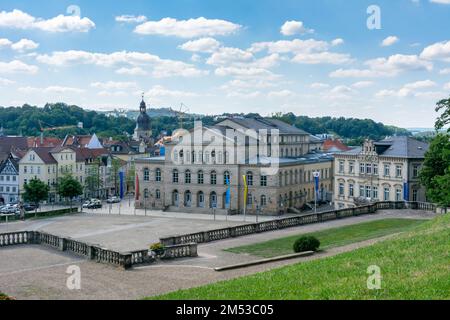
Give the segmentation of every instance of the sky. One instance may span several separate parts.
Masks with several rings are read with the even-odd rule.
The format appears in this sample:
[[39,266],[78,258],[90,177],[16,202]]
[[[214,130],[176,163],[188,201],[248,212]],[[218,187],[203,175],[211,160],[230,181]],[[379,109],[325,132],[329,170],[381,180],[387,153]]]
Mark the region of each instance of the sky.
[[278,112],[292,112],[297,115],[366,118],[403,127],[432,127],[437,115],[434,110],[436,102],[450,96],[450,0],[276,0],[242,0],[238,1],[198,0],[155,1],[151,0],[108,1],[70,0],[10,1],[0,0],[0,106],[17,106],[25,103],[41,106],[48,102],[65,102],[93,110],[138,109],[142,93],[149,107],[167,107],[192,113],[219,114],[226,112],[257,112],[265,116]]

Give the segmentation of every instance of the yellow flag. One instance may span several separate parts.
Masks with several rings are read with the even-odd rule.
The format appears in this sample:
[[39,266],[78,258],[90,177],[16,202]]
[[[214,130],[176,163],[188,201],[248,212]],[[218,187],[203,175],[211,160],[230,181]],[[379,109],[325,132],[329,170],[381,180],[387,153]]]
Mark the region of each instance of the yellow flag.
[[247,205],[248,188],[247,182],[246,179],[246,175],[241,176],[243,177],[244,187],[244,207],[248,206]]

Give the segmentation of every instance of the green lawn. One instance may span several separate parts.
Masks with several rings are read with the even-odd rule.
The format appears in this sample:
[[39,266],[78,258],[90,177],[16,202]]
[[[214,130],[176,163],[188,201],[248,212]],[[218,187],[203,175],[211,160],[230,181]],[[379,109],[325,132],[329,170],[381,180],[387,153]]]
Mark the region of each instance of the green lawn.
[[[407,232],[368,247],[330,257],[287,266],[265,272],[208,285],[202,287],[179,291],[156,297],[158,299],[191,299],[195,300],[208,299],[325,299],[450,299],[450,213],[424,223]],[[378,265],[381,269],[382,282],[380,290],[367,290],[367,268],[372,265]]]
[[[325,249],[333,247],[346,245],[352,243],[380,237],[391,234],[409,230],[414,227],[424,222],[424,220],[400,219],[384,219],[379,220],[320,231],[309,233],[303,235],[313,236],[320,240],[321,244],[320,249]],[[243,253],[268,258],[293,253],[293,243],[302,235],[296,235],[254,244],[227,249],[226,251],[237,253]]]

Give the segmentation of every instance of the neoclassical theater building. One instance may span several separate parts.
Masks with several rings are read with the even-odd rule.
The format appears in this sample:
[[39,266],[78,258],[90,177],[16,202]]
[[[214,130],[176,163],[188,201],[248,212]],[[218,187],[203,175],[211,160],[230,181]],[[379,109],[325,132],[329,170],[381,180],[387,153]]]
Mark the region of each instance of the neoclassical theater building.
[[271,214],[289,211],[296,212],[308,202],[314,201],[314,171],[320,174],[318,198],[331,201],[333,186],[333,157],[322,152],[322,142],[306,132],[279,120],[259,117],[248,118],[242,117],[231,117],[220,120],[214,126],[206,127],[197,122],[194,128],[188,131],[180,130],[174,133],[170,142],[165,144],[165,156],[142,158],[135,161],[138,184],[135,207],[148,209],[187,212],[211,212],[214,208],[215,212],[236,214],[249,213]]

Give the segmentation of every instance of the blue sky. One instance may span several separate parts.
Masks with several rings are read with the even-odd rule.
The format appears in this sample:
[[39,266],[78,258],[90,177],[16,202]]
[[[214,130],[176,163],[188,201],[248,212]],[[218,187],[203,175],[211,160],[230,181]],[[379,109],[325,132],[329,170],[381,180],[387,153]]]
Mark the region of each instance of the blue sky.
[[[150,106],[179,108],[181,102],[188,106],[190,112],[213,114],[228,112],[257,112],[266,115],[276,112],[293,112],[298,115],[319,116],[323,115],[368,118],[403,127],[431,127],[436,116],[434,109],[436,101],[450,95],[450,0],[410,0],[370,1],[359,0],[273,1],[263,0],[217,1],[213,0],[155,1],[67,1],[60,0],[22,1],[0,1],[0,105],[7,106],[28,103],[42,106],[47,102],[62,101],[95,110],[109,110],[115,108],[137,109],[143,91]],[[380,29],[368,29],[369,5],[377,5],[380,10]]]

